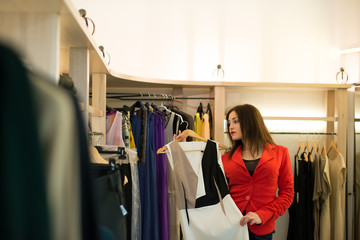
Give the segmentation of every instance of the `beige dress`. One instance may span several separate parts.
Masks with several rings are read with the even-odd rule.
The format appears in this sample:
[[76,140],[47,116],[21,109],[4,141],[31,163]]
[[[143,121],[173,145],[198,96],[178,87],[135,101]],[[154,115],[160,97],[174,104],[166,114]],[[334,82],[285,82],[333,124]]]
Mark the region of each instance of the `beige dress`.
[[346,171],[346,167],[345,162],[343,156],[339,153],[334,157],[329,159],[331,185],[330,206],[331,228],[331,240],[338,240],[345,239],[346,234],[346,230],[345,221],[346,223],[345,214],[345,203]]

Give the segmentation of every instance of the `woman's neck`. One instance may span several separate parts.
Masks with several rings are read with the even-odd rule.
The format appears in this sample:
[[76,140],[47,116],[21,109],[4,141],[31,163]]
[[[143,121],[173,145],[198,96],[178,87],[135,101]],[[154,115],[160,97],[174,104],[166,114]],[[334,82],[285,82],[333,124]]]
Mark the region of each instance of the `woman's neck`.
[[242,158],[248,160],[253,160],[261,158],[263,152],[263,148],[259,148],[253,155],[248,147],[245,146],[247,145],[243,145],[242,154]]

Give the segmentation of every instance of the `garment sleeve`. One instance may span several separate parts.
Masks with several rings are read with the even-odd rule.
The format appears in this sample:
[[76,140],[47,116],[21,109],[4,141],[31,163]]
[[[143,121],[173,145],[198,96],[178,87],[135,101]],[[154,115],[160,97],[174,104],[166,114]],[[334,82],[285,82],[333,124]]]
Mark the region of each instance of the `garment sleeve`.
[[257,210],[256,212],[261,218],[263,224],[271,220],[276,220],[279,216],[283,215],[288,208],[289,208],[292,203],[294,195],[294,186],[292,169],[289,152],[286,147],[283,153],[278,156],[282,158],[279,171],[278,186],[279,190],[278,191],[278,195],[276,199],[267,205]]

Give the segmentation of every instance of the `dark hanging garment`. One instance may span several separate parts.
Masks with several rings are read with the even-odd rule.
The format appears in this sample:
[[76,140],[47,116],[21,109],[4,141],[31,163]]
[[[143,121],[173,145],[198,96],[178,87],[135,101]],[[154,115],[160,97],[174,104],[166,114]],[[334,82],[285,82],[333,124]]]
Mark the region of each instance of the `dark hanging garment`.
[[[127,240],[127,232],[126,219],[127,211],[125,207],[125,201],[122,186],[121,175],[118,169],[103,176],[96,178],[94,186],[97,206],[96,207],[97,214],[101,232],[110,231],[114,237],[115,240]],[[101,172],[105,167],[109,171],[109,166],[99,166]]]
[[131,229],[132,221],[131,223],[132,211],[132,178],[131,174],[130,163],[122,163],[119,167],[121,175],[123,192],[125,200],[125,202],[124,206],[128,213],[125,217],[126,217],[127,235],[127,240],[131,240]]
[[[178,114],[182,116],[183,120],[183,121],[179,126],[179,130],[183,131],[182,132],[187,129],[189,129],[195,131],[194,119],[191,115],[177,109],[173,108],[172,107],[172,111],[173,111]],[[186,141],[192,141],[192,139],[191,137],[187,137]]]
[[[140,163],[144,163],[145,161],[146,154],[146,150],[147,142],[146,144],[147,135],[146,137],[147,131],[147,110],[146,110],[144,105],[139,101],[137,101],[134,105],[130,107],[130,119],[132,127],[133,135],[137,134],[137,139],[134,135],[135,140],[135,143]],[[141,108],[140,109],[139,111],[135,111],[136,106],[137,107]],[[136,133],[134,133],[135,130]]]
[[308,197],[309,191],[307,190],[309,182],[309,164],[305,160],[304,156],[305,152],[301,154],[301,159],[297,156],[295,156],[295,173],[294,181],[295,191],[294,200],[292,204],[289,209],[290,219],[287,240],[293,240],[314,239],[310,235],[309,223],[307,223],[308,211]]
[[214,139],[213,123],[212,112],[211,108],[210,103],[208,103],[206,112],[209,116],[209,120],[210,132],[210,138],[213,139]]
[[[160,233],[159,240],[169,240],[169,219],[168,206],[169,208],[168,201],[168,190],[167,167],[167,160],[165,154],[156,154],[156,175],[158,198],[159,220],[159,235]],[[160,148],[165,145],[165,120],[163,115],[158,111],[153,115],[155,116],[154,123],[154,138],[155,150]]]
[[159,240],[159,230],[158,199],[156,181],[156,164],[154,138],[154,114],[150,112],[147,116],[148,121],[147,122],[146,156],[145,163],[138,163],[139,178],[140,192],[142,224],[142,240]]
[[204,118],[203,117],[204,111],[203,110],[203,106],[201,102],[200,103],[197,109],[197,113],[201,114],[200,115],[200,119]]
[[[183,119],[183,120],[182,124],[180,120],[179,129],[179,130],[183,131],[187,129],[193,130],[194,132],[195,128],[194,123],[194,118],[189,114],[180,110],[173,108],[171,110],[176,113],[180,115]],[[187,141],[191,141],[191,139],[192,138],[188,137]],[[175,130],[175,125],[174,128]]]
[[38,131],[36,111],[30,84],[25,67],[16,54],[11,50],[4,46],[0,45],[0,70],[1,74],[0,89],[0,104],[1,108],[0,127],[0,146],[1,152],[0,185],[1,190],[0,207],[1,218],[0,229],[2,239],[20,240],[25,239],[50,239],[49,219],[45,180],[44,163],[44,159],[41,153],[41,149]]

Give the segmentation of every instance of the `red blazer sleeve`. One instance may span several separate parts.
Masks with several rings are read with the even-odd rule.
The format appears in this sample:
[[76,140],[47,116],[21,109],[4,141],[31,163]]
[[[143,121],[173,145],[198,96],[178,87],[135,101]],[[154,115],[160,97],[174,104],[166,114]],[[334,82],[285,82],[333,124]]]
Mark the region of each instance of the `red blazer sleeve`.
[[278,195],[276,199],[270,203],[260,208],[256,212],[261,218],[263,224],[269,221],[275,221],[279,216],[283,215],[293,202],[294,194],[294,185],[293,178],[292,169],[289,152],[288,152],[287,148],[283,148],[283,154],[280,154],[281,159],[281,163],[279,171],[278,184]]

